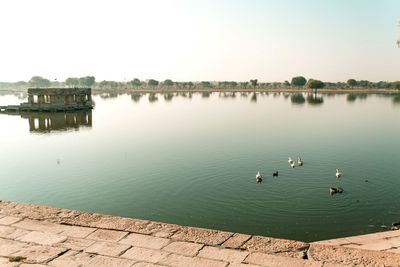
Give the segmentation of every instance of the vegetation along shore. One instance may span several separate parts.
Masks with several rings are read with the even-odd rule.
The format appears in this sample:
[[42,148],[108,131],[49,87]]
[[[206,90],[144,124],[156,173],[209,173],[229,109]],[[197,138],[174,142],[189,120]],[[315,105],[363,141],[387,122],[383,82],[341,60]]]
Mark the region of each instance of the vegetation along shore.
[[287,80],[283,82],[260,82],[256,79],[241,82],[231,81],[198,81],[180,82],[169,79],[160,82],[154,79],[140,80],[137,77],[129,81],[96,81],[95,76],[75,77],[68,78],[64,81],[60,81],[56,79],[52,80],[47,79],[40,76],[34,76],[29,81],[7,82],[0,82],[0,90],[5,91],[23,91],[30,87],[91,87],[94,91],[111,92],[128,92],[132,91],[146,93],[150,92],[154,93],[171,92],[218,92],[222,91],[235,92],[251,92],[255,91],[282,92],[291,92],[295,93],[300,92],[322,90],[327,93],[396,93],[400,92],[400,81],[385,81],[373,82],[365,80],[360,80],[350,79],[345,82],[325,82],[315,79],[307,79],[302,76],[293,77],[290,82]]

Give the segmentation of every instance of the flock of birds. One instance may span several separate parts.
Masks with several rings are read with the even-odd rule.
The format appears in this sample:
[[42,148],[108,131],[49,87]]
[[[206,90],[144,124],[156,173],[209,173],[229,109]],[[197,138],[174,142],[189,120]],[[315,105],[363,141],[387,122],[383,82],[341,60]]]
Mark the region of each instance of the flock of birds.
[[[343,188],[339,187],[331,187],[329,190],[330,194],[342,193],[343,192]],[[260,171],[258,171],[258,172],[256,175],[256,181],[257,183],[261,183],[262,181],[262,176],[260,173]],[[290,157],[289,156],[288,162],[291,168],[294,168],[295,166],[295,161]],[[340,179],[342,175],[342,172],[338,169],[336,169],[336,175],[335,173],[336,179]],[[304,162],[300,157],[298,157],[297,164],[299,166],[303,166]],[[277,172],[279,171],[275,171],[272,175],[273,177],[277,177],[279,173]]]

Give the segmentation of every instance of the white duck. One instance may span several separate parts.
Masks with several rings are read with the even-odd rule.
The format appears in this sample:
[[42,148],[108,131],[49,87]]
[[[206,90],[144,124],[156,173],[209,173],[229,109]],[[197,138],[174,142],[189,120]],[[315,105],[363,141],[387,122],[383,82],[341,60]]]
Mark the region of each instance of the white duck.
[[336,178],[339,179],[342,175],[342,173],[338,170],[340,169],[336,169]]
[[303,161],[299,156],[298,158],[298,166],[302,166],[303,165]]
[[262,179],[262,176],[258,170],[258,173],[256,175],[256,181],[257,183],[261,183]]
[[289,157],[288,162],[290,165],[294,163],[294,161],[290,158],[292,157]]

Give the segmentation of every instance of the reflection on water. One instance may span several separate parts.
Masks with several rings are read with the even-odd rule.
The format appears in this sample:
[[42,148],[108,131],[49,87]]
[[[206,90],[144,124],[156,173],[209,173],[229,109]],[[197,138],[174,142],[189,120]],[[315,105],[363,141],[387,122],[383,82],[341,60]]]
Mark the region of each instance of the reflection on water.
[[291,97],[291,102],[294,104],[303,104],[305,103],[305,99],[303,95],[301,94],[293,94]]
[[152,103],[158,101],[158,98],[156,94],[154,93],[150,93],[148,99],[150,103]]
[[347,97],[347,101],[350,102],[354,102],[356,100],[357,96],[354,94],[348,94]]
[[[211,98],[203,99],[201,93],[195,93],[191,100],[174,94],[172,101],[165,104],[169,96],[157,93],[158,103],[148,103],[149,94],[121,95],[112,101],[96,96],[96,122],[91,128],[91,113],[86,117],[81,113],[28,113],[18,116],[0,116],[0,148],[7,153],[0,153],[0,197],[6,199],[166,222],[238,232],[310,241],[377,231],[382,224],[388,225],[399,218],[400,204],[398,200],[400,184],[398,173],[400,124],[393,123],[400,113],[400,101],[400,95],[369,95],[366,101],[347,102],[347,94],[337,94],[330,98],[323,94],[323,104],[314,108],[308,102],[306,93],[297,92],[286,99],[286,92],[276,98],[271,94],[247,92],[248,97],[220,98],[218,94],[204,93]],[[305,158],[304,167],[290,168],[287,163],[288,156]],[[330,197],[329,187],[344,187],[343,194]],[[254,177],[258,170],[265,174],[263,184],[256,185]],[[0,98],[0,104],[18,102],[15,95]],[[343,170],[342,180],[335,179],[335,168]],[[72,134],[68,132],[56,132],[76,128],[81,129]],[[279,170],[279,177],[272,178],[272,173]],[[53,133],[53,129],[57,134],[31,134],[36,132]],[[321,101],[318,93],[311,101]],[[250,97],[257,98],[257,104],[251,101]],[[90,131],[81,130],[84,126],[89,127]],[[139,104],[134,103],[135,99],[141,99]],[[55,164],[60,158],[63,164]]]
[[202,94],[202,98],[209,98],[211,94],[210,92],[203,92]]
[[398,104],[400,104],[400,94],[393,97],[393,103]]
[[323,104],[324,100],[322,96],[318,96],[317,94],[311,94],[307,96],[307,100],[308,104],[313,105],[319,105]]
[[46,112],[25,112],[15,113],[15,115],[20,115],[23,119],[28,119],[29,127],[29,131],[33,133],[49,133],[59,131],[79,130],[81,126],[82,127],[92,127],[92,110],[87,111],[65,112],[58,112],[54,113]]
[[174,95],[173,93],[168,93],[164,94],[164,100],[168,102],[169,102],[173,99]]
[[255,93],[253,93],[251,97],[251,102],[252,102],[256,103],[257,101],[257,94]]
[[139,102],[142,96],[142,94],[140,93],[134,93],[131,95],[131,99],[135,102],[137,102],[135,103]]

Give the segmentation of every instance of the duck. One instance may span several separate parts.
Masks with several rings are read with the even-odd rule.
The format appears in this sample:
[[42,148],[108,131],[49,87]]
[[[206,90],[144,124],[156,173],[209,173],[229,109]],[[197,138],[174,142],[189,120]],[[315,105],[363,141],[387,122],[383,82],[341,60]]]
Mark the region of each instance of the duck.
[[298,166],[303,166],[303,161],[299,156],[298,159]]
[[278,175],[278,171],[274,172],[273,173],[273,177],[277,177]]
[[256,175],[256,181],[257,183],[261,183],[262,181],[262,176],[258,170],[258,173]]
[[331,195],[338,193],[342,193],[343,192],[343,188],[339,187],[331,187],[329,190]]
[[293,168],[295,168],[295,163],[293,161],[291,164],[290,162],[290,167]]
[[336,169],[336,177],[337,179],[341,178],[342,174],[339,170],[340,169]]
[[292,157],[289,157],[288,162],[290,165],[293,163],[295,162],[290,158]]

